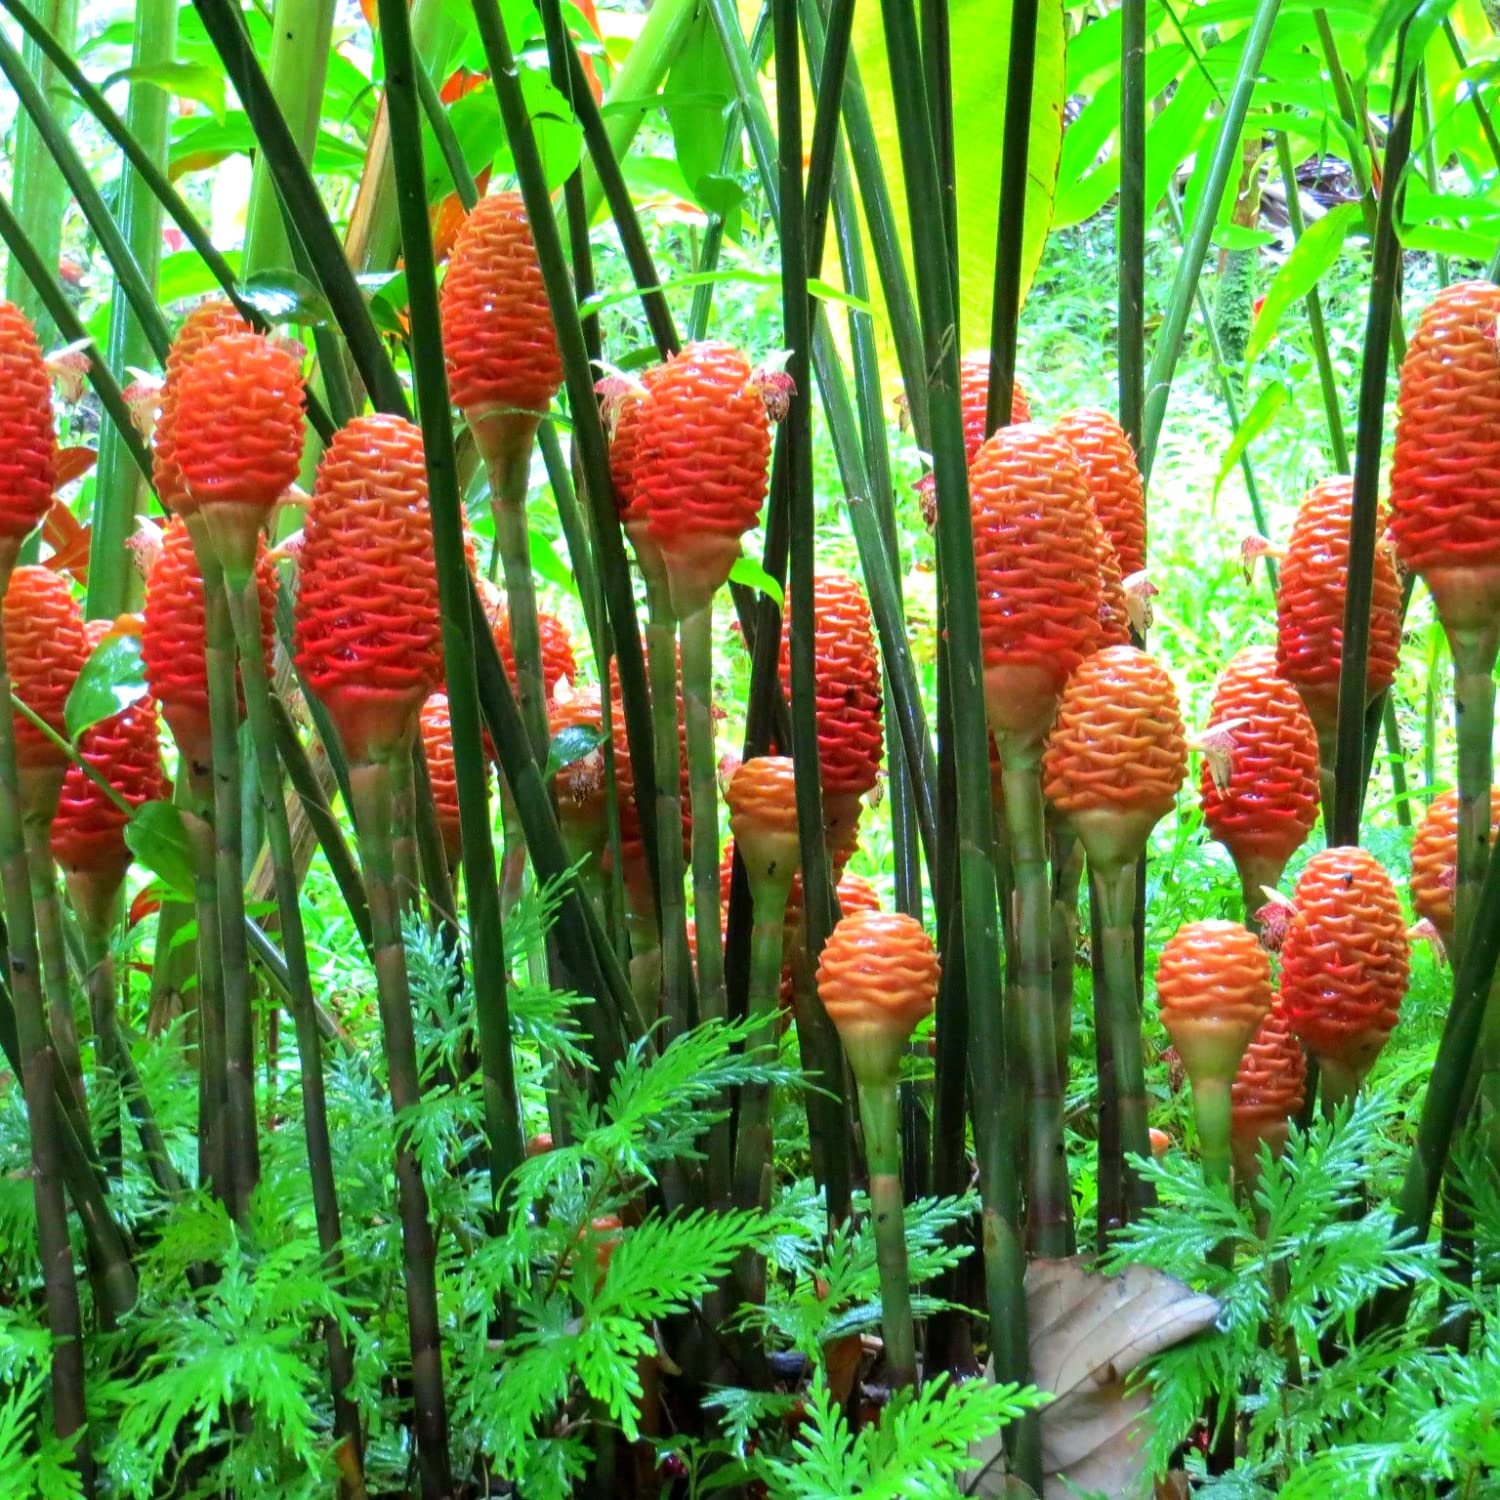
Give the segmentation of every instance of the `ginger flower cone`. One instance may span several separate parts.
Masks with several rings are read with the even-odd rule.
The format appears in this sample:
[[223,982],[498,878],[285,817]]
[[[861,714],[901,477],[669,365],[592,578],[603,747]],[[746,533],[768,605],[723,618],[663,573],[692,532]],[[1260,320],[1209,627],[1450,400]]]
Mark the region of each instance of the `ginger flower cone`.
[[[971,462],[985,440],[990,368],[990,356],[988,350],[964,356],[960,362],[960,399],[967,460]],[[1010,422],[1016,424],[1033,421],[1028,395],[1017,379],[1012,386]]]
[[932,1012],[941,974],[937,953],[919,922],[903,913],[852,911],[840,918],[824,947],[817,972],[818,996],[840,1035],[856,1083],[870,1177],[870,1198],[877,1246],[887,1378],[892,1386],[911,1385],[916,1378],[916,1352],[907,1273],[898,1086],[900,1060],[916,1026]]
[[1270,959],[1257,938],[1238,923],[1207,919],[1182,925],[1163,949],[1157,969],[1157,990],[1161,1019],[1190,1079],[1205,1173],[1228,1181],[1231,1151],[1232,1085],[1246,1050],[1273,1006]]
[[1259,1175],[1259,1153],[1264,1144],[1276,1158],[1285,1147],[1291,1123],[1301,1112],[1305,1098],[1306,1058],[1300,1043],[1291,1030],[1279,999],[1267,1014],[1246,1049],[1234,1079],[1231,1092],[1231,1143],[1235,1175],[1241,1183],[1253,1185]]
[[1211,835],[1228,849],[1240,876],[1248,918],[1264,905],[1263,887],[1276,887],[1288,860],[1304,842],[1318,816],[1320,789],[1316,730],[1296,689],[1279,675],[1273,650],[1250,646],[1231,659],[1217,685],[1203,739],[1205,752],[1199,777],[1203,819]]
[[[1458,794],[1450,789],[1435,796],[1414,835],[1411,852],[1411,898],[1417,916],[1432,923],[1445,947],[1452,944],[1455,925],[1454,901],[1457,875],[1458,824]],[[1491,844],[1500,839],[1500,788],[1494,788],[1491,800]]]
[[300,361],[288,348],[258,333],[246,332],[222,335],[203,348],[184,369],[176,396],[175,458],[185,485],[185,502],[178,507],[187,519],[199,514],[231,588],[242,588],[253,570],[258,542],[276,505],[299,476],[305,433],[304,394]]
[[[1331,796],[1348,563],[1348,543],[1353,487],[1349,476],[1335,476],[1314,485],[1302,502],[1283,557],[1277,600],[1277,670],[1301,695],[1318,735],[1325,805]],[[1366,703],[1391,686],[1396,671],[1401,631],[1401,589],[1389,547],[1381,542],[1375,553],[1366,689]]]
[[1103,649],[1082,662],[1069,680],[1043,757],[1045,795],[1079,838],[1093,871],[1102,961],[1096,991],[1096,1023],[1107,1029],[1122,1155],[1112,1163],[1101,1160],[1101,1174],[1118,1172],[1125,1189],[1123,1210],[1132,1217],[1150,1201],[1150,1192],[1124,1160],[1124,1155],[1146,1156],[1149,1145],[1134,923],[1137,866],[1153,827],[1172,810],[1186,773],[1187,754],[1185,734],[1172,681],[1152,657],[1128,645]]
[[1003,811],[1015,880],[1013,1014],[1027,1088],[1028,1245],[1035,1254],[1069,1254],[1071,1200],[1065,1169],[1062,1096],[1052,984],[1052,907],[1041,769],[1042,746],[1069,676],[1101,643],[1100,529],[1086,481],[1066,440],[1046,428],[1026,423],[1000,429],[980,447],[969,474],[986,707],[1001,766]]
[[1329,1109],[1355,1094],[1394,1027],[1409,978],[1409,940],[1399,899],[1383,867],[1364,849],[1340,846],[1322,851],[1310,858],[1297,883],[1292,899],[1294,909],[1281,948],[1281,1001],[1289,1026],[1322,1069],[1324,1104]]
[[1105,411],[1082,408],[1064,412],[1055,422],[1054,431],[1068,442],[1089,486],[1099,521],[1115,552],[1122,575],[1127,578],[1146,569],[1146,513],[1142,481],[1129,438],[1115,418]]
[[19,308],[9,302],[0,302],[0,589],[14,564],[22,541],[40,524],[51,504],[56,475],[55,464],[56,441],[51,396],[51,379],[31,324]]
[[447,695],[440,692],[429,697],[419,716],[419,732],[422,740],[438,827],[450,870],[457,866],[461,853],[461,836],[455,766]]
[[297,666],[334,721],[353,765],[397,756],[409,747],[422,705],[442,680],[441,629],[421,433],[412,423],[391,415],[358,417],[335,434],[323,457],[305,520],[294,621]]

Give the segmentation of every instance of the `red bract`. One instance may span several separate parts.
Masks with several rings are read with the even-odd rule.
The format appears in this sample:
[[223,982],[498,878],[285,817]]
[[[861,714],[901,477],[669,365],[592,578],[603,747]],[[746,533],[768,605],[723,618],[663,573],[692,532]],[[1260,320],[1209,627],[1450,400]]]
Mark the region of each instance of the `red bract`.
[[629,487],[629,531],[648,577],[661,569],[677,618],[685,618],[710,602],[739,553],[742,534],[756,524],[766,491],[771,443],[765,396],[746,357],[726,344],[692,343],[654,373],[637,405]]
[[[90,651],[81,613],[64,577],[41,566],[20,566],[14,570],[3,602],[4,656],[14,695],[61,737],[67,738],[64,715],[67,697]],[[22,770],[63,770],[69,763],[69,755],[24,716],[16,712],[13,716],[17,765]]]
[[304,439],[303,386],[299,360],[285,348],[255,332],[224,334],[203,348],[183,370],[176,397],[175,456],[186,486],[186,503],[178,506],[185,513],[210,505],[237,506],[260,514],[261,523],[298,476]]
[[[854,799],[867,795],[876,785],[884,749],[881,672],[868,605],[858,583],[846,573],[820,570],[815,577],[814,623],[816,706],[820,775],[825,799]],[[779,672],[784,692],[792,694],[789,612],[784,618]]]
[[[129,815],[77,764],[68,766],[51,832],[52,854],[68,878],[76,906],[96,899],[105,908],[113,899],[132,861],[123,836]],[[82,760],[107,782],[131,809],[166,796],[167,788],[161,765],[156,703],[149,695],[137,699],[128,708],[83,730],[77,747]],[[115,629],[109,621],[90,621],[85,629],[90,650]],[[87,912],[92,918],[102,914],[97,905]]]
[[1025,423],[998,430],[980,449],[971,466],[970,484],[987,706],[995,732],[1035,739],[1046,731],[1067,676],[1099,645],[1101,585],[1097,546],[1098,524],[1085,481],[1067,441],[1042,426]]
[[[560,618],[540,609],[537,614],[544,692],[550,702],[559,684],[564,681],[573,682],[577,671],[576,662],[568,629]],[[514,689],[516,682],[516,662],[508,615],[502,602],[491,616],[492,635],[506,673]]]
[[1113,544],[1099,526],[1096,549],[1101,589],[1098,621],[1100,648],[1132,645],[1130,613],[1120,563]]
[[8,302],[0,302],[0,546],[12,547],[30,533],[44,517],[50,505],[55,483],[55,434],[51,398],[51,382],[32,326],[20,309]]
[[179,391],[184,373],[197,355],[218,338],[231,334],[249,331],[249,327],[231,303],[222,299],[212,299],[196,306],[184,320],[169,350],[165,370],[165,380],[160,392],[160,405],[153,432],[153,484],[162,503],[168,510],[181,513],[184,507],[192,504],[177,458],[176,432]]
[[1242,1180],[1253,1181],[1258,1171],[1258,1153],[1262,1143],[1269,1145],[1274,1157],[1286,1144],[1290,1124],[1303,1108],[1307,1060],[1297,1039],[1291,1032],[1283,1006],[1277,1000],[1247,1048],[1232,1085],[1232,1144],[1236,1170]]
[[1253,647],[1240,652],[1230,661],[1215,691],[1206,739],[1223,739],[1221,764],[1228,772],[1223,789],[1214,782],[1213,756],[1206,754],[1200,777],[1204,820],[1213,836],[1225,845],[1243,871],[1255,863],[1259,882],[1274,885],[1291,854],[1302,844],[1317,817],[1319,800],[1318,751],[1315,731],[1297,691],[1278,675],[1272,649]]
[[1295,909],[1281,951],[1281,997],[1289,1025],[1323,1067],[1330,1098],[1343,1098],[1364,1078],[1393,1028],[1408,982],[1409,946],[1400,903],[1385,871],[1366,850],[1338,846],[1313,855],[1298,881],[1293,898]]
[[1082,408],[1062,413],[1054,427],[1073,449],[1090,490],[1098,518],[1115,551],[1122,574],[1128,578],[1146,567],[1146,514],[1142,482],[1130,440],[1116,420],[1105,411]]
[[500,192],[482,199],[466,220],[455,242],[441,293],[441,313],[452,399],[474,425],[483,416],[526,414],[533,424],[546,410],[562,383],[563,371],[546,292],[523,201],[518,192]]
[[[1393,533],[1404,565],[1426,577],[1439,571],[1500,568],[1500,348],[1496,338],[1500,317],[1500,288],[1486,281],[1466,281],[1439,291],[1421,316],[1401,367],[1396,434],[1390,482]],[[1475,603],[1481,619],[1489,619],[1500,600],[1493,581]]]
[[419,729],[423,744],[437,822],[449,864],[455,864],[461,852],[461,831],[455,765],[447,694],[434,693],[423,706],[419,719]]
[[[211,762],[211,737],[205,652],[205,615],[202,580],[194,547],[181,518],[175,518],[167,525],[158,555],[146,582],[142,650],[148,687],[154,697],[191,772],[207,772]],[[277,585],[274,566],[263,544],[256,563],[262,645],[269,671],[274,635],[274,611]]]
[[[971,463],[985,439],[990,363],[988,351],[965,356],[960,363],[960,395],[967,460]],[[1029,398],[1018,380],[1012,386],[1011,424],[1031,422]]]
[[[1455,921],[1454,903],[1457,869],[1458,819],[1458,794],[1451,789],[1433,798],[1414,837],[1411,852],[1411,900],[1418,916],[1430,920],[1445,943],[1451,942]],[[1491,792],[1491,844],[1500,843],[1500,785]]]
[[[1346,476],[1336,476],[1320,482],[1304,497],[1284,556],[1277,599],[1277,665],[1279,674],[1298,689],[1324,742],[1336,726],[1353,482]],[[1375,555],[1367,676],[1367,698],[1387,689],[1394,679],[1400,643],[1401,588],[1387,547],[1379,545]]]
[[338,431],[324,455],[306,517],[295,616],[295,641],[298,666],[335,721],[350,759],[357,763],[378,759],[408,744],[422,704],[442,680],[441,625],[421,432],[412,423],[394,415],[359,417]]

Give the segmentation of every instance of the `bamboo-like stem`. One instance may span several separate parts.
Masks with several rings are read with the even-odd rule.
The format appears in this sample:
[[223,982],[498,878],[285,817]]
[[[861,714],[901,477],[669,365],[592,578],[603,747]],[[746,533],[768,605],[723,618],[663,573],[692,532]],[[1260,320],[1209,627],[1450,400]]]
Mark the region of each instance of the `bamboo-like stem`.
[[[692,865],[698,988],[698,1014],[701,1020],[723,1020],[728,1016],[722,939],[720,929],[720,878],[718,776],[713,717],[713,611],[710,605],[681,621],[682,679],[692,817]],[[708,1145],[709,1189],[712,1201],[725,1202],[729,1185],[729,1136],[727,1120],[710,1134]]]
[[[140,587],[124,544],[133,526],[141,477],[117,427],[108,423],[100,430],[98,467],[92,515],[91,559],[85,609],[89,618],[114,618],[128,607]],[[122,163],[118,207],[121,231],[141,267],[148,288],[155,292],[161,251],[162,206],[138,171]],[[134,69],[150,69],[173,58],[178,16],[177,0],[140,0],[135,17],[131,64]],[[127,108],[127,125],[141,147],[160,165],[166,158],[169,94],[144,79],[131,85]],[[106,359],[114,370],[147,365],[152,349],[122,290],[117,287],[112,300]]]
[[1144,377],[1145,184],[1147,103],[1145,78],[1146,0],[1122,0],[1121,105],[1121,187],[1115,217],[1117,289],[1119,420],[1137,454],[1141,451],[1143,432]]
[[197,966],[196,1003],[199,1036],[198,1161],[200,1186],[209,1185],[220,1199],[228,1202],[227,1083],[222,951],[218,911],[218,876],[214,825],[215,809],[211,766],[189,764],[186,769],[190,801],[183,814],[193,855]]
[[107,1177],[118,1180],[123,1167],[123,1077],[126,1059],[120,1056],[123,1039],[118,1028],[116,978],[109,927],[99,925],[75,906],[86,964],[85,985],[95,1042],[95,1075],[93,1085],[93,1111],[101,1164]]
[[1259,0],[1243,43],[1236,76],[1223,114],[1198,209],[1179,260],[1146,379],[1142,440],[1138,454],[1143,478],[1149,483],[1158,441],[1192,303],[1230,173],[1241,161],[1241,133],[1281,0]]
[[869,1192],[879,1271],[886,1383],[896,1389],[916,1382],[916,1348],[909,1282],[901,1167],[901,1142],[896,1081],[884,1079],[856,1085],[869,1174]]
[[1128,1158],[1149,1159],[1148,1110],[1144,1077],[1141,1009],[1137,981],[1134,923],[1137,860],[1118,865],[1095,868],[1094,888],[1100,900],[1100,935],[1103,957],[1104,993],[1096,992],[1096,1023],[1106,1027],[1110,1035],[1110,1050],[1118,1091],[1120,1163],[1125,1223],[1137,1218],[1155,1201],[1154,1191]]
[[243,1220],[260,1173],[254,1065],[255,1034],[244,925],[242,800],[238,731],[240,718],[235,639],[224,574],[200,513],[188,523],[203,585],[205,616],[205,655],[212,741],[212,780],[214,804],[215,889],[224,1019],[224,1200],[234,1218]]
[[436,1281],[435,1249],[428,1199],[415,1149],[401,1116],[421,1104],[420,1082],[391,837],[395,793],[393,764],[380,762],[350,767],[358,843],[370,902],[378,998],[391,1102],[396,1121],[395,1168],[401,1221],[418,1465],[423,1500],[445,1500],[452,1492]]
[[1051,1258],[1070,1254],[1070,1207],[1063,1134],[1063,1101],[1058,1073],[1051,990],[1050,886],[1048,877],[1039,744],[1016,744],[1012,735],[1000,737],[1006,827],[1015,882],[1017,965],[1012,992],[1017,1009],[1017,1034],[1022,1044],[1027,1085],[1027,1175],[1028,1191],[1027,1242],[1033,1254]]
[[[51,1349],[51,1384],[54,1428],[59,1437],[70,1438],[86,1426],[82,1319],[63,1189],[62,1115],[56,1091],[67,1086],[47,1027],[27,856],[21,820],[13,718],[8,709],[11,685],[0,631],[0,883],[5,905],[10,989],[15,1008],[18,1050],[31,1139],[32,1177],[38,1240]],[[87,1435],[80,1435],[75,1459],[86,1488],[91,1491],[93,1467]],[[0,557],[0,577],[7,581],[16,556],[13,543],[7,557]]]
[[[1397,223],[1412,135],[1417,75],[1414,70],[1393,117],[1387,144],[1372,255],[1372,285],[1364,339],[1345,588],[1339,682],[1337,746],[1331,844],[1357,844],[1367,774],[1366,749],[1367,668],[1373,593],[1373,573],[1379,523],[1379,491],[1387,377],[1395,312],[1399,299],[1401,252]],[[1410,16],[1399,32],[1395,68],[1400,77]]]
[[[779,1013],[784,947],[784,923],[792,871],[775,874],[763,873],[753,888],[754,925],[752,931],[749,994],[749,1014],[756,1026],[746,1045],[766,1046],[774,1044]],[[767,1082],[746,1083],[740,1092],[733,1172],[735,1206],[745,1211],[769,1206],[773,1164],[772,1143],[772,1087]],[[740,1265],[740,1294],[744,1301],[759,1306],[765,1299],[765,1258],[747,1253]]]
[[1049,858],[1052,882],[1051,899],[1051,985],[1058,1077],[1065,1091],[1067,1086],[1074,1001],[1074,967],[1079,935],[1079,901],[1084,865],[1083,849],[1068,831],[1052,825],[1049,829]]
[[662,966],[662,994],[669,1035],[678,1035],[694,1023],[691,964],[687,943],[681,791],[682,760],[678,731],[678,677],[675,618],[667,602],[665,587],[649,587],[648,651],[657,776],[654,810],[660,873],[660,927]]
[[[259,587],[254,573],[244,577],[225,579],[224,585],[239,652],[240,671],[254,751],[262,812],[271,856],[299,1065],[304,1127],[316,1225],[327,1272],[337,1286],[347,1278],[323,1075],[321,1047],[291,833],[287,816],[269,687],[261,644]],[[358,1412],[348,1394],[354,1378],[352,1354],[335,1319],[325,1325],[335,1429],[344,1447],[341,1470],[361,1477],[363,1440]]]

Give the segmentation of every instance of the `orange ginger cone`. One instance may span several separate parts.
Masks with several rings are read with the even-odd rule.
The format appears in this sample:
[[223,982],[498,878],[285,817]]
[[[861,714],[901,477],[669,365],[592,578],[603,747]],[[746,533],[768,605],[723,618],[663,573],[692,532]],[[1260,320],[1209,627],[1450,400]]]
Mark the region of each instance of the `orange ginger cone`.
[[1259,1152],[1263,1144],[1275,1158],[1285,1147],[1290,1125],[1303,1108],[1306,1076],[1306,1057],[1287,1020],[1285,1009],[1278,1000],[1268,1013],[1247,1048],[1231,1087],[1231,1144],[1236,1178],[1252,1185],[1259,1175]]
[[[1318,735],[1325,802],[1331,797],[1348,558],[1348,543],[1353,487],[1348,476],[1334,476],[1313,487],[1302,502],[1283,559],[1277,602],[1277,666],[1279,674],[1299,690]],[[1389,548],[1383,544],[1376,547],[1368,655],[1366,703],[1390,687],[1395,675],[1401,635],[1401,589]]]
[[[1458,797],[1455,790],[1439,793],[1430,804],[1413,840],[1411,852],[1411,893],[1413,906],[1419,918],[1431,922],[1445,948],[1452,944],[1455,924],[1454,897],[1457,877]],[[1491,840],[1500,837],[1500,787],[1492,791],[1491,814]]]
[[1330,1107],[1352,1096],[1376,1059],[1395,1025],[1409,975],[1409,941],[1399,900],[1384,869],[1366,850],[1337,846],[1314,855],[1301,874],[1292,897],[1294,908],[1281,949],[1281,999],[1289,1025],[1322,1068],[1325,1106]]
[[[990,352],[986,351],[964,356],[960,363],[960,397],[967,460],[971,463],[985,439],[990,366]],[[1028,423],[1033,420],[1027,394],[1019,381],[1013,381],[1010,424]]]
[[[1174,687],[1164,670],[1148,654],[1127,645],[1103,649],[1083,661],[1069,679],[1044,755],[1045,790],[1049,800],[1076,833],[1091,864],[1103,952],[1096,995],[1096,1024],[1107,1028],[1123,1152],[1144,1157],[1150,1150],[1142,1051],[1140,998],[1137,990],[1133,920],[1138,862],[1156,822],[1171,812],[1186,773],[1186,741]],[[1117,1158],[1113,1164],[1100,1159],[1101,1181],[1107,1171],[1124,1170],[1126,1212],[1137,1213],[1151,1198],[1138,1176]]]
[[1263,887],[1275,887],[1291,855],[1300,847],[1317,818],[1319,799],[1319,763],[1316,732],[1297,691],[1279,675],[1271,648],[1250,647],[1240,652],[1229,662],[1217,686],[1204,736],[1205,752],[1200,781],[1203,816],[1210,833],[1229,850],[1241,878],[1248,915],[1260,909]]
[[55,461],[56,442],[51,396],[51,379],[31,325],[20,309],[10,302],[0,302],[0,588],[14,563],[22,541],[38,526],[50,508],[56,478]]
[[461,836],[456,777],[447,695],[438,691],[429,697],[419,715],[419,732],[422,740],[437,823],[450,869],[456,867],[461,854]]
[[1224,1181],[1229,1179],[1231,1147],[1232,1086],[1245,1052],[1272,1007],[1271,963],[1259,940],[1242,926],[1228,921],[1210,920],[1184,924],[1163,949],[1157,971],[1157,991],[1162,1021],[1192,1083],[1194,1108],[1205,1174]]
[[442,680],[441,629],[421,433],[412,423],[391,415],[359,417],[336,433],[323,457],[306,517],[295,616],[297,666],[333,719],[352,765],[368,763],[406,753],[422,706]]
[[1088,484],[1098,518],[1114,550],[1122,576],[1128,578],[1146,569],[1146,514],[1142,480],[1128,436],[1109,412],[1083,408],[1066,411],[1055,421],[1055,431],[1069,443]]
[[840,918],[823,949],[817,975],[819,998],[840,1035],[856,1082],[869,1172],[869,1189],[879,1262],[887,1381],[894,1387],[915,1382],[916,1360],[905,1243],[898,1080],[901,1057],[916,1026],[932,1012],[941,975],[937,953],[920,923],[906,914],[856,910]]
[[243,588],[254,570],[258,541],[276,505],[298,477],[304,441],[303,388],[300,361],[288,348],[256,332],[224,334],[203,348],[184,368],[176,395],[175,458],[185,484],[185,499],[178,507],[193,529],[192,517],[199,515],[231,589]]

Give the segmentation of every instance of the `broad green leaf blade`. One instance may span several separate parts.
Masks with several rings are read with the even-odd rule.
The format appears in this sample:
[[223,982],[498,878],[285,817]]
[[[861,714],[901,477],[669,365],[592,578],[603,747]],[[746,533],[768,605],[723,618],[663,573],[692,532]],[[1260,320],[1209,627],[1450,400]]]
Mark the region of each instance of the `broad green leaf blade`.
[[1246,350],[1246,364],[1250,367],[1269,345],[1287,308],[1303,300],[1339,258],[1349,231],[1362,211],[1357,203],[1344,203],[1337,206],[1308,227],[1272,280],[1251,331]]
[[176,60],[166,60],[123,69],[109,75],[100,86],[105,89],[121,81],[151,84],[167,94],[203,104],[216,119],[222,122],[226,106],[226,83],[223,72],[206,64]]
[[86,729],[120,712],[145,695],[147,687],[139,637],[127,634],[107,639],[94,649],[76,678],[66,700],[64,718],[66,735],[75,743]]
[[551,740],[544,775],[549,780],[559,771],[583,759],[594,751],[602,743],[603,737],[601,730],[580,725],[564,728]]
[[712,207],[699,197],[699,183],[718,174],[723,141],[725,112],[734,94],[729,68],[706,8],[695,15],[667,77],[663,97],[677,161],[694,198],[705,208]]
[[291,270],[277,269],[255,273],[243,281],[240,295],[271,323],[290,323],[309,326],[326,326],[334,321],[333,312],[322,292],[307,278]]
[[[987,344],[990,326],[1011,14],[1010,0],[952,0],[949,6],[958,216],[960,326],[960,350]],[[1024,300],[1039,265],[1051,220],[1062,140],[1066,77],[1066,42],[1063,0],[1040,0],[1020,291]],[[854,48],[891,190],[910,275],[911,250],[890,76],[879,5],[859,6],[854,23]],[[884,316],[877,282],[875,300]]]
[[758,561],[747,555],[741,555],[730,568],[729,581],[750,587],[768,596],[781,608],[784,604],[783,591],[775,579]]
[[149,801],[137,808],[125,830],[125,841],[137,860],[161,880],[175,895],[192,899],[194,886],[194,868],[191,845],[181,812],[174,804],[164,801]]
[[1241,422],[1224,454],[1212,490],[1212,496],[1215,501],[1223,483],[1251,442],[1264,433],[1288,398],[1288,389],[1281,381],[1275,381],[1262,390]]
[[577,584],[570,570],[558,555],[551,538],[533,527],[529,532],[529,550],[532,569],[536,575],[576,599],[578,595]]

